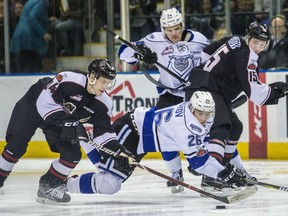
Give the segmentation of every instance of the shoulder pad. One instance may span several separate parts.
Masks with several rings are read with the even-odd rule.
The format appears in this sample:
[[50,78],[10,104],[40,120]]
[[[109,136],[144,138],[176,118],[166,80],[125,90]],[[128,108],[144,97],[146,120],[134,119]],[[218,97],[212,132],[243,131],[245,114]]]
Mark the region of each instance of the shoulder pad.
[[235,49],[241,47],[241,42],[242,36],[240,39],[240,36],[234,36],[230,38],[227,42],[231,49]]
[[193,41],[194,42],[200,43],[207,44],[207,45],[211,43],[209,41],[202,33],[195,31],[193,31],[189,29],[185,29],[183,33],[184,35],[186,32],[186,35],[184,39],[182,40],[189,42]]
[[107,93],[108,92],[104,92],[103,94],[99,96],[95,96],[95,99],[99,101],[106,106],[108,111],[108,115],[110,115],[111,117],[112,113],[111,112],[113,107],[113,103],[111,98],[110,97]]
[[145,39],[151,41],[165,41],[164,37],[163,36],[162,32],[154,32],[152,33],[148,35],[147,35]]

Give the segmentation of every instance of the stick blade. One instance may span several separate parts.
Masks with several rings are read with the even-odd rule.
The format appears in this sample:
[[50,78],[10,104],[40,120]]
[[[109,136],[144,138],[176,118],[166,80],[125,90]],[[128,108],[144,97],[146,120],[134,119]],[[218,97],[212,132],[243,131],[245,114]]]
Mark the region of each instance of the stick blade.
[[255,194],[257,191],[258,190],[256,186],[254,184],[253,186],[249,186],[237,193],[229,196],[227,196],[227,200],[229,204],[231,204],[236,203],[245,199]]

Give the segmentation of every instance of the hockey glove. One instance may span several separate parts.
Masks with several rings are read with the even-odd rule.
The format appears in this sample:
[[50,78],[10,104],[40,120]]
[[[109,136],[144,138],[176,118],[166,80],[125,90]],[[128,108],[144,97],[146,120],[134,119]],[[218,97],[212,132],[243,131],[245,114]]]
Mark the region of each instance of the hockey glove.
[[130,164],[132,161],[135,161],[135,156],[128,150],[127,149],[125,146],[119,145],[119,151],[120,149],[119,156],[128,158],[130,160]]
[[77,126],[76,130],[78,139],[83,141],[86,142],[93,141],[93,133],[92,135],[89,131],[88,132],[85,128],[82,124],[78,126]]
[[270,87],[276,90],[280,91],[280,96],[278,97],[283,97],[288,94],[288,84],[284,82],[275,82],[268,85],[270,86]]
[[62,131],[61,132],[61,137],[62,139],[72,143],[72,144],[76,144],[78,141],[77,126],[79,125],[79,121],[77,120],[76,116],[72,114],[67,114],[69,115],[65,115],[61,120]]
[[157,55],[156,53],[151,51],[151,49],[147,47],[147,46],[143,44],[140,44],[136,46],[137,48],[141,53],[142,54],[136,53],[135,52],[134,57],[139,60],[144,62],[144,64],[150,67],[152,67],[157,61],[158,60]]
[[135,161],[135,156],[128,150],[124,146],[120,145],[119,144],[119,149],[120,151],[118,155],[119,156],[115,158],[115,161],[114,168],[128,175],[134,170],[134,168],[131,164],[131,162]]
[[239,187],[242,186],[246,186],[247,184],[246,180],[245,182],[245,177],[246,177],[244,173],[240,170],[235,168],[232,164],[228,163],[225,169],[218,173],[218,178],[229,185],[234,184]]

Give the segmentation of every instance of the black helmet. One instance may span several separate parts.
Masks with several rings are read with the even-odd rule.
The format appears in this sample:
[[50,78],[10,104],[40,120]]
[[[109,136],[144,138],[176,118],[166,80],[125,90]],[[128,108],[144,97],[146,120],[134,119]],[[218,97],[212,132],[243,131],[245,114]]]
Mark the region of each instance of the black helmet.
[[268,30],[266,25],[265,24],[263,25],[257,22],[252,22],[249,26],[247,30],[246,30],[249,37],[250,38],[255,38],[264,41],[269,41],[270,39],[270,32]]
[[114,66],[112,66],[110,61],[105,59],[96,59],[92,61],[88,67],[89,76],[91,73],[95,74],[96,79],[97,79],[101,76],[107,78],[111,80],[115,79],[116,75],[116,71]]

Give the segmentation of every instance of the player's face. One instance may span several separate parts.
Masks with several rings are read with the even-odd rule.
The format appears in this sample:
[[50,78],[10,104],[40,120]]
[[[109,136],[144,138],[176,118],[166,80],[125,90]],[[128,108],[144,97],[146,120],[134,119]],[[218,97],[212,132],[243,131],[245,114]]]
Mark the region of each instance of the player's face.
[[265,50],[267,43],[268,42],[264,41],[254,38],[251,38],[248,43],[248,45],[250,48],[251,49],[257,54],[258,54],[263,51]]
[[[97,96],[99,96],[103,94],[111,84],[112,82],[112,81],[104,77],[101,77],[101,76],[97,79],[96,80],[95,85],[94,85],[90,88],[93,88],[94,91]],[[93,77],[92,78],[93,80]]]
[[168,27],[164,28],[164,32],[166,36],[172,43],[176,43],[180,41],[181,41],[183,28],[182,25],[183,24],[178,24],[178,25],[170,27]]
[[194,111],[194,115],[199,122],[203,125],[205,124],[208,119],[209,119],[212,114],[211,112],[206,112],[195,109]]

